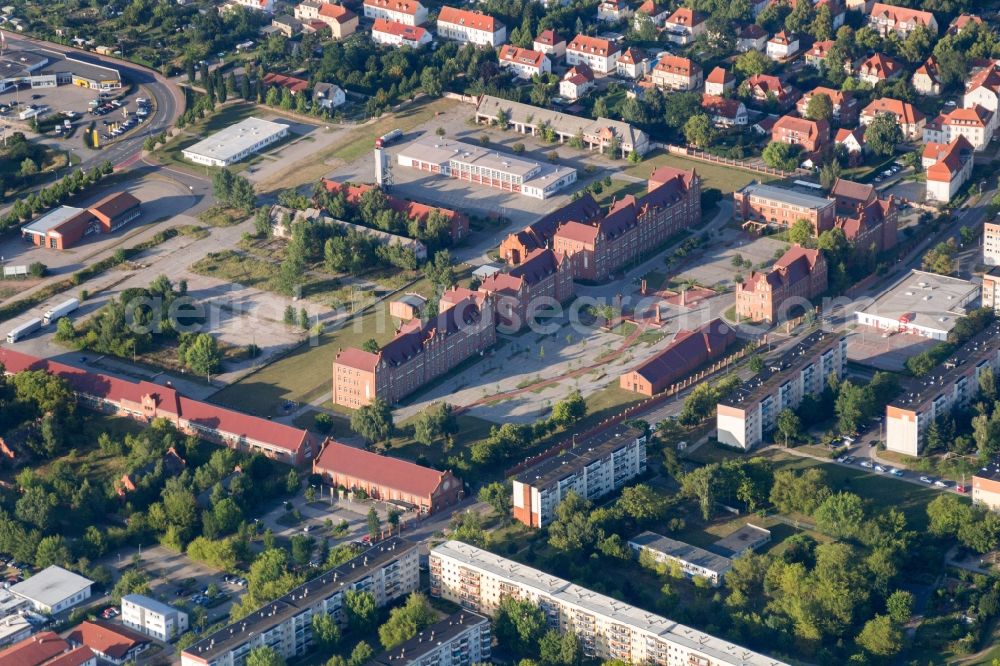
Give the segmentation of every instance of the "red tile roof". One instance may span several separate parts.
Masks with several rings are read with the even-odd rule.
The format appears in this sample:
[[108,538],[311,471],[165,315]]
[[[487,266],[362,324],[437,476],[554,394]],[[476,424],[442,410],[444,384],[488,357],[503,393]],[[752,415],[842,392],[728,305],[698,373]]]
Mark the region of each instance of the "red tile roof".
[[110,194],[91,206],[88,210],[96,217],[109,224],[111,223],[123,213],[139,205],[140,201],[134,196],[127,192],[118,192]]
[[378,361],[378,354],[369,352],[356,348],[349,348],[339,351],[335,358],[335,363],[356,369],[368,372],[374,372]]
[[684,377],[708,361],[720,357],[736,340],[735,331],[721,319],[715,319],[694,330],[679,330],[669,345],[656,355],[642,363],[633,370],[652,384],[664,387]]
[[401,37],[403,40],[417,42],[421,40],[426,32],[425,28],[418,26],[412,26],[397,22],[379,18],[376,18],[373,25],[373,32],[379,32],[396,36]]
[[967,26],[971,24],[983,25],[983,19],[977,15],[963,14],[953,19],[949,25],[948,34],[955,34],[959,32]]
[[880,98],[870,103],[862,112],[862,116],[873,118],[877,115],[883,113],[894,115],[899,123],[904,124],[913,124],[925,119],[924,114],[910,104],[902,101],[890,98]]
[[973,147],[964,136],[959,136],[948,144],[929,143],[925,146],[923,157],[937,160],[934,164],[927,168],[926,173],[927,180],[939,182],[950,182],[961,170],[967,160],[971,159]]
[[0,666],[40,666],[70,649],[70,644],[52,631],[44,631],[16,643],[0,652]]
[[344,23],[358,17],[355,13],[342,5],[328,2],[323,2],[319,9],[319,15],[333,19],[339,23]]
[[971,108],[957,108],[948,113],[941,116],[942,125],[973,126],[984,128],[989,124],[992,114],[989,110],[979,105],[976,105]]
[[547,46],[555,46],[556,44],[564,42],[565,40],[552,30],[550,29],[542,31],[535,39],[534,42]]
[[794,35],[790,35],[784,31],[779,31],[768,41],[781,45],[789,46],[793,42],[798,41]]
[[794,132],[805,135],[810,140],[814,140],[828,134],[828,126],[825,120],[817,121],[787,115],[779,118],[772,128],[772,132],[787,131]]
[[332,439],[328,439],[313,465],[314,473],[334,473],[367,481],[412,495],[422,497],[431,497],[449,474],[400,459],[373,453],[343,444]]
[[981,87],[984,87],[996,93],[1000,93],[1000,74],[994,66],[990,65],[981,69],[972,76],[966,86],[966,92],[972,92]]
[[885,80],[891,78],[901,72],[903,67],[902,63],[890,57],[880,54],[875,54],[863,61],[859,68],[859,72],[863,75],[876,77],[881,80]]
[[716,66],[710,73],[706,79],[706,83],[724,84],[734,80],[733,76],[729,71],[722,67]]
[[570,221],[560,226],[556,233],[556,235],[562,238],[591,245],[594,244],[599,231],[598,227],[574,221]]
[[[391,195],[387,195],[388,204],[395,212],[404,214],[410,220],[424,222],[432,212],[436,212],[459,226],[468,227],[468,220],[465,214],[451,209],[441,208],[396,197]],[[349,183],[343,184],[324,178],[322,181],[328,192],[334,193],[343,191],[348,202],[354,205],[359,203],[363,194],[375,187],[374,185]],[[382,19],[376,19],[376,23]]]
[[138,646],[149,643],[150,639],[144,635],[121,626],[102,621],[84,621],[69,634],[68,640],[73,643],[86,646],[95,652],[116,659],[124,658],[128,652]]
[[717,95],[702,94],[701,106],[712,115],[720,116],[726,118],[734,118],[738,115],[739,109],[742,103],[738,100],[725,98]]
[[618,45],[608,40],[590,36],[579,34],[567,45],[567,50],[583,53],[594,54],[607,57],[619,51]]
[[828,54],[829,50],[837,43],[832,40],[826,40],[824,41],[819,41],[814,43],[807,53],[807,56],[824,59]]
[[645,59],[645,55],[643,51],[637,47],[628,47],[623,51],[618,60],[620,62],[626,64],[637,64],[641,62]]
[[263,79],[263,83],[267,85],[272,85],[286,88],[294,93],[306,90],[308,87],[308,81],[295,77],[273,73],[267,73]]
[[546,57],[545,53],[517,47],[509,44],[504,44],[501,48],[499,54],[499,60],[512,63],[529,66],[537,69],[541,68]]
[[438,22],[459,25],[473,29],[492,33],[504,27],[502,23],[493,17],[477,12],[455,8],[448,6],[441,7],[438,17]]
[[45,662],[44,666],[81,666],[95,659],[95,654],[89,647],[81,646]]
[[373,7],[389,11],[406,14],[412,16],[416,14],[422,7],[421,3],[407,0],[364,0],[364,6]]
[[700,72],[700,67],[687,58],[671,55],[664,55],[659,60],[654,70],[689,77],[694,73]]
[[839,106],[843,106],[851,101],[853,97],[852,93],[848,91],[842,91],[820,86],[803,95],[797,105],[803,110],[813,96],[822,94],[827,96],[834,107]]
[[795,244],[774,264],[771,270],[765,273],[753,271],[742,286],[742,290],[753,292],[760,285],[764,282],[769,283],[775,289],[784,286],[789,287],[803,280],[808,279],[820,258],[819,250],[803,248]]
[[758,39],[767,37],[767,32],[761,27],[755,23],[751,23],[742,29],[739,35],[739,38],[744,39],[758,40]]
[[693,27],[705,21],[707,17],[700,12],[697,12],[685,7],[679,7],[665,22],[669,24],[675,24],[687,27]]
[[875,3],[872,8],[870,15],[873,18],[885,18],[897,23],[903,23],[912,22],[928,27],[935,22],[934,15],[930,12],[917,10],[880,3]]

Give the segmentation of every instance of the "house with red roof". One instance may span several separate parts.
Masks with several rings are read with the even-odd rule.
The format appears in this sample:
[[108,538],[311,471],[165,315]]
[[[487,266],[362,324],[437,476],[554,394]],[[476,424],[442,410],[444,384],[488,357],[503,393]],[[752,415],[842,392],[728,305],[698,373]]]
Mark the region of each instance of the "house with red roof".
[[354,33],[358,26],[359,18],[355,13],[343,5],[322,0],[304,0],[295,7],[294,16],[305,24],[319,21],[329,28],[334,39],[343,39]]
[[972,74],[966,85],[962,105],[967,108],[979,105],[995,113],[1000,112],[1000,72],[997,67],[1000,62],[996,61],[989,61],[986,65],[973,70]]
[[417,0],[364,0],[363,5],[364,17],[371,19],[381,19],[409,26],[420,26],[427,21],[428,10]]
[[927,28],[935,38],[938,32],[938,25],[934,15],[930,12],[918,10],[875,2],[868,16],[868,24],[883,36],[891,32],[895,33],[900,37],[905,39],[909,34],[919,26]]
[[926,201],[948,203],[970,177],[973,167],[973,147],[964,136],[958,136],[948,144],[932,143],[926,144],[922,156],[922,164],[926,171]]
[[0,666],[97,666],[97,657],[88,647],[74,647],[67,641],[52,631],[43,631],[31,636],[27,637],[0,651]]
[[815,41],[812,46],[807,50],[804,57],[806,64],[810,65],[818,69],[822,67],[831,49],[837,42],[833,40]]
[[417,48],[432,43],[433,37],[428,30],[420,26],[413,26],[380,18],[376,18],[372,28],[372,38],[376,43],[393,46],[408,46],[412,48]]
[[703,73],[700,65],[687,58],[667,54],[660,57],[651,74],[652,83],[661,89],[684,91],[692,91],[702,87],[703,81]]
[[566,52],[566,40],[550,28],[541,32],[534,40],[532,50],[544,53],[548,55],[553,59],[565,56]]
[[935,57],[932,54],[921,66],[916,69],[911,79],[911,82],[915,90],[922,95],[932,96],[936,96],[941,93],[942,85],[940,79],[939,66]]
[[983,19],[980,16],[972,14],[961,14],[953,19],[949,25],[946,34],[951,35],[958,35],[967,27],[975,25],[984,25]]
[[923,129],[926,123],[926,116],[912,105],[903,101],[890,98],[880,98],[873,101],[862,110],[859,120],[862,126],[867,126],[878,116],[883,114],[892,116],[898,123],[905,139],[918,141],[922,139]]
[[525,79],[551,72],[551,62],[545,53],[522,48],[505,43],[500,49],[498,57],[499,65],[502,69],[511,69],[517,77]]
[[691,375],[694,371],[712,361],[721,358],[737,341],[735,330],[721,319],[717,318],[693,330],[682,329],[678,331],[671,342],[661,351],[629,371],[620,376],[620,386],[623,390],[635,392],[650,397],[668,389],[677,382]]
[[881,198],[873,185],[838,178],[828,195],[835,200],[835,228],[841,229],[849,243],[858,251],[878,254],[892,249],[897,244],[898,226],[898,209],[893,195],[885,199]]
[[522,329],[535,314],[531,309],[545,303],[563,303],[575,294],[572,263],[566,255],[556,253],[548,249],[537,249],[530,252],[525,259],[505,272],[498,272],[485,278],[477,290],[493,296],[501,333],[513,333]]
[[616,71],[616,65],[620,52],[620,48],[617,43],[606,39],[579,34],[568,45],[566,51],[566,63],[571,66],[583,64],[589,66],[594,73],[607,74]]
[[592,89],[596,86],[594,74],[590,67],[584,64],[579,64],[568,69],[561,80],[559,89],[561,97],[574,101],[584,96]]
[[707,30],[707,16],[703,13],[682,6],[673,12],[666,20],[664,24],[664,30],[670,42],[681,45],[691,44],[698,36]]
[[477,11],[473,11],[447,6],[443,6],[439,12],[437,22],[437,33],[440,38],[466,43],[491,46],[495,48],[504,43],[507,38],[507,30],[505,25],[497,19]]
[[784,31],[780,31],[768,40],[766,47],[766,55],[771,59],[776,61],[785,60],[799,52],[799,40],[797,36]]
[[639,15],[645,15],[658,27],[663,27],[664,24],[671,15],[669,8],[663,4],[659,3],[655,0],[646,0],[637,8],[635,19],[637,28]]
[[724,96],[735,88],[735,79],[731,72],[722,67],[716,66],[705,79],[705,92],[707,95]]
[[859,110],[859,105],[857,100],[850,91],[842,91],[820,86],[804,94],[796,104],[797,111],[801,116],[805,117],[809,102],[815,95],[825,95],[831,102],[833,111],[831,121],[841,125],[852,125],[857,121]]
[[146,636],[123,626],[104,621],[91,621],[87,620],[78,625],[66,638],[73,645],[88,648],[103,661],[108,662],[117,666],[121,666],[127,662],[134,662],[137,656],[151,645],[150,639]]
[[934,119],[927,122],[923,130],[923,142],[928,143],[938,143],[945,144],[949,143],[958,136],[964,136],[976,151],[982,151],[987,147],[992,139],[996,122],[995,113],[977,105],[970,108],[955,108],[946,113],[942,113]]
[[588,191],[582,196],[566,204],[560,208],[546,215],[520,231],[512,233],[500,244],[499,253],[502,260],[512,265],[518,265],[535,250],[549,248],[552,243],[556,230],[566,222],[575,221],[587,223],[594,221],[602,215],[602,209]]
[[861,156],[865,148],[864,136],[864,132],[862,128],[854,128],[852,129],[842,128],[837,130],[834,141],[835,145],[843,145],[849,154]]
[[361,491],[372,499],[399,504],[413,508],[423,515],[428,515],[459,503],[464,496],[463,483],[449,471],[439,471],[397,458],[381,455],[327,439],[313,464],[313,473],[322,477],[324,483],[353,492]]
[[768,38],[768,34],[765,30],[755,23],[751,23],[740,30],[737,41],[737,50],[741,52],[746,52],[752,50],[763,52],[766,48]]
[[274,73],[267,73],[262,80],[265,86],[272,87],[278,87],[286,89],[290,91],[293,96],[309,89],[309,83],[306,79]]
[[898,60],[882,54],[875,54],[861,62],[857,69],[858,78],[872,85],[892,80],[901,76],[905,71],[903,64]]
[[827,265],[821,251],[794,245],[767,271],[753,271],[742,284],[737,284],[736,299],[736,313],[739,318],[754,321],[775,322],[786,318],[792,314],[791,307],[799,310],[811,300],[827,290]]
[[799,146],[806,153],[816,152],[823,148],[829,141],[829,123],[825,120],[815,121],[788,115],[778,119],[772,128],[771,141]]
[[313,459],[315,443],[308,431],[189,398],[183,395],[171,386],[144,381],[135,382],[108,375],[90,372],[52,360],[39,358],[7,348],[0,348],[0,362],[6,374],[11,375],[27,370],[45,371],[64,379],[73,391],[80,406],[118,416],[128,417],[147,424],[158,418],[164,418],[182,432],[241,451],[256,452],[289,465],[299,465]]
[[616,71],[619,76],[629,78],[634,80],[643,78],[648,72],[649,68],[649,60],[643,50],[637,47],[627,47],[620,55],[616,63]]
[[776,76],[764,74],[750,76],[744,83],[747,88],[747,94],[755,101],[761,103],[772,101],[781,109],[791,108],[800,95],[796,89]]
[[748,124],[748,113],[746,107],[741,101],[716,95],[702,94],[701,105],[716,126],[723,127],[744,126]]

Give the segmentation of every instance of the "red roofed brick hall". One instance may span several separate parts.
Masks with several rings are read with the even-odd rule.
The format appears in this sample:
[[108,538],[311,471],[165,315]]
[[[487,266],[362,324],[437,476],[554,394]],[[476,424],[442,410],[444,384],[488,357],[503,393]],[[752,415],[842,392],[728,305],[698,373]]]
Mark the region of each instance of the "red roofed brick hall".
[[735,331],[721,319],[717,318],[694,330],[679,330],[673,341],[661,352],[620,377],[620,387],[625,390],[632,391],[648,396],[652,396],[665,390],[678,381],[688,376],[696,369],[712,360],[722,357],[728,348],[736,342]]
[[439,471],[396,458],[388,457],[350,446],[328,439],[313,464],[313,473],[322,476],[325,483],[350,490],[362,490],[374,499],[400,502],[414,506],[422,514],[430,514],[449,506],[457,504],[463,497],[463,483],[449,471]]

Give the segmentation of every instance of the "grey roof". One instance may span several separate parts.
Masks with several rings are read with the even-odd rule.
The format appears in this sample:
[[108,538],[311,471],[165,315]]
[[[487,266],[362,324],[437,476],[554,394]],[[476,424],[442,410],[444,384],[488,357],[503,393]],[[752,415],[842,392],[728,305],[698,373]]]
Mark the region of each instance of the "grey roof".
[[273,137],[288,130],[288,125],[254,117],[249,117],[233,125],[227,127],[183,150],[184,153],[190,153],[218,160],[227,161],[263,139]]
[[147,610],[164,615],[171,615],[180,611],[174,607],[147,596],[139,594],[130,594],[122,597],[123,602],[127,601]]
[[23,232],[41,235],[45,234],[54,228],[62,224],[78,215],[88,213],[85,209],[68,206],[62,206],[57,208],[21,228]]
[[757,548],[771,539],[771,531],[748,523],[730,534],[714,543],[713,547],[727,552],[734,557],[739,555],[748,550]]
[[739,190],[740,194],[758,196],[783,202],[805,208],[820,210],[835,205],[833,200],[793,190],[755,182],[751,182]]
[[643,437],[643,431],[624,425],[619,425],[573,445],[570,449],[559,453],[528,468],[515,477],[517,481],[538,489],[548,488],[560,480],[579,471],[595,460],[599,460]]
[[730,558],[715,554],[699,547],[652,532],[646,531],[630,539],[629,544],[638,547],[646,548],[718,574],[724,573],[730,569],[732,565]]
[[50,607],[88,588],[93,585],[93,581],[56,565],[52,565],[22,582],[15,585],[10,588],[13,593],[44,606]]
[[486,624],[489,631],[489,621],[486,617],[468,610],[462,610],[447,617],[426,628],[413,638],[382,653],[368,662],[368,666],[396,666],[418,662],[423,656],[439,648],[471,628],[481,624]]
[[877,298],[874,302],[859,313],[898,321],[905,316],[909,324],[949,332],[957,320],[966,314],[966,305],[978,295],[979,286],[966,280],[921,271],[913,270]]

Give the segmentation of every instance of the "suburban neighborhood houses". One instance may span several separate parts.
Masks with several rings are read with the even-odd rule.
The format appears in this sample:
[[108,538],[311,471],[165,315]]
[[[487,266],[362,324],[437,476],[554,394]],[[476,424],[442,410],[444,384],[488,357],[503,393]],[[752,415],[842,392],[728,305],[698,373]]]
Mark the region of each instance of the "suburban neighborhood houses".
[[108,3],[12,0],[0,9],[0,537],[0,666],[406,666],[615,666],[1000,665],[1000,319],[1000,4],[965,0],[533,1],[445,4],[420,0],[199,0]]

